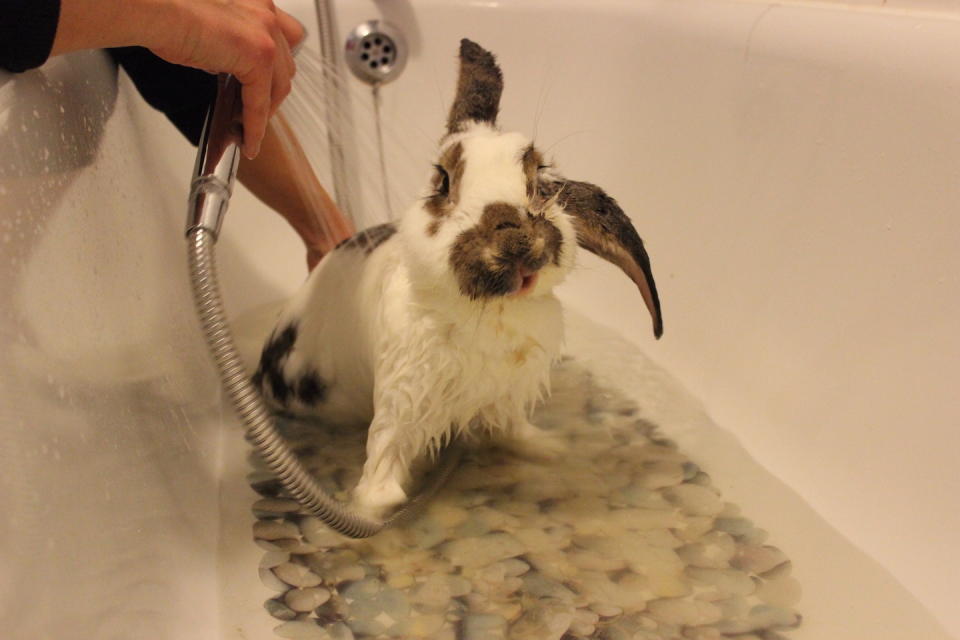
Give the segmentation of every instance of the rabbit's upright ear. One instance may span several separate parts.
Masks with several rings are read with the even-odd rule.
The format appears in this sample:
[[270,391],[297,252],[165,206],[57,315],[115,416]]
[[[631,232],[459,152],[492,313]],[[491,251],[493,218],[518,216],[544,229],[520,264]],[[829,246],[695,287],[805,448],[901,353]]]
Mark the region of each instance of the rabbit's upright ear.
[[493,126],[496,122],[503,85],[502,75],[493,55],[475,43],[467,39],[462,39],[460,47],[460,69],[456,96],[449,115],[447,127],[448,133],[452,134],[463,131],[469,121],[483,122]]
[[659,299],[649,260],[642,241],[628,217],[614,200],[597,186],[584,182],[561,179],[540,184],[543,194],[548,197],[557,197],[557,201],[572,218],[580,246],[614,264],[624,271],[636,284],[651,315],[654,335],[658,338],[662,335],[663,325]]

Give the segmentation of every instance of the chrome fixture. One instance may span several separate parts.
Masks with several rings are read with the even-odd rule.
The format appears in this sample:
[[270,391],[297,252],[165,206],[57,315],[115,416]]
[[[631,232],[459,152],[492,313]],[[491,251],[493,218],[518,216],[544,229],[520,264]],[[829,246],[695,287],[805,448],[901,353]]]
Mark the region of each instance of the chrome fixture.
[[405,40],[400,30],[387,22],[379,20],[370,20],[357,26],[348,36],[345,47],[345,57],[351,71],[363,82],[374,85],[386,83],[396,78],[402,71],[406,64],[408,52]]

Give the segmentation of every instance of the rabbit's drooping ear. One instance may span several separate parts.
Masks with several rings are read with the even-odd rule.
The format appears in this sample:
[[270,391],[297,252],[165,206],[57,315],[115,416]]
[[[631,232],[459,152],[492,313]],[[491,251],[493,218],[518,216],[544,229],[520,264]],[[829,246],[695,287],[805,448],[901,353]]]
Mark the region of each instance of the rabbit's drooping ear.
[[614,200],[601,189],[593,184],[569,180],[558,180],[541,185],[545,196],[557,196],[557,201],[573,219],[579,245],[619,267],[632,279],[639,289],[652,318],[654,335],[658,338],[662,335],[663,326],[659,299],[649,260],[642,241],[628,217]]
[[502,75],[493,55],[475,43],[467,39],[462,39],[460,47],[460,69],[456,96],[449,115],[447,127],[449,135],[462,131],[468,121],[477,121],[495,125],[503,84]]

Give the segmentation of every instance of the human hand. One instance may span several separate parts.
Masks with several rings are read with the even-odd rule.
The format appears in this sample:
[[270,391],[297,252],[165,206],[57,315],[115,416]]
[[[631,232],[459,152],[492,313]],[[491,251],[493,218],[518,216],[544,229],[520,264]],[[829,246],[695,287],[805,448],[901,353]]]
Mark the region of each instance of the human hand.
[[272,0],[189,0],[185,2],[171,2],[170,27],[157,26],[148,36],[154,44],[148,47],[162,58],[174,63],[213,71],[233,74],[242,85],[244,140],[243,153],[250,159],[259,153],[267,122],[290,91],[295,68],[291,50],[304,36],[302,26],[289,15],[274,6]]
[[52,53],[57,54],[80,49],[127,46],[144,46],[169,62],[215,72],[232,73],[242,84],[244,138],[243,153],[250,159],[258,154],[268,120],[289,93],[295,69],[291,48],[304,39],[303,27],[288,14],[275,7],[272,0],[62,0],[60,21]]

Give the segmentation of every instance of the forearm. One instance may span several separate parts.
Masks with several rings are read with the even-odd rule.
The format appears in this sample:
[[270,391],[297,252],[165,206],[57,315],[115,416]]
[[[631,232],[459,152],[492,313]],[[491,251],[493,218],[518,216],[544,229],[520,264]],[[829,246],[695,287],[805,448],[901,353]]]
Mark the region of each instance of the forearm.
[[244,139],[243,152],[249,159],[257,155],[266,123],[290,90],[290,81],[296,69],[289,48],[301,41],[304,33],[301,25],[289,15],[275,7],[272,0],[60,0],[59,20],[52,46],[52,55],[93,48],[145,47],[167,62],[212,72],[233,74],[242,85]]
[[300,236],[308,250],[308,263],[310,267],[340,242],[352,236],[354,231],[352,224],[342,213],[315,176],[306,157],[282,116],[278,113],[270,122],[258,156],[253,160],[242,159],[237,178],[265,204],[283,216]]
[[87,49],[133,46],[147,46],[143,27],[137,28],[137,24],[156,24],[163,16],[159,4],[146,0],[60,0],[60,15],[51,53],[52,56]]

